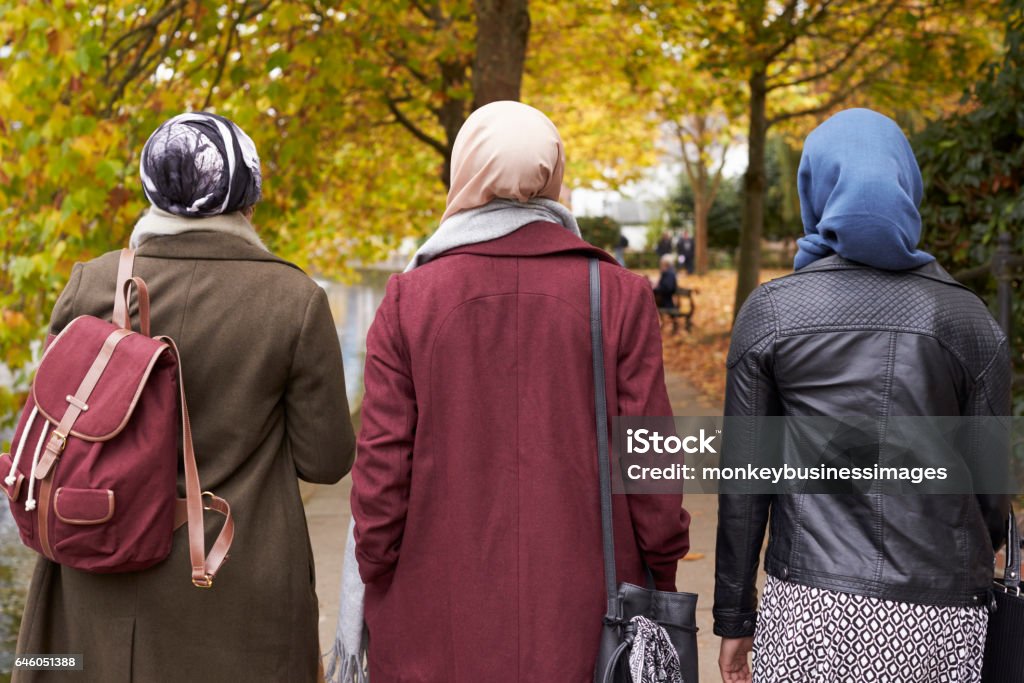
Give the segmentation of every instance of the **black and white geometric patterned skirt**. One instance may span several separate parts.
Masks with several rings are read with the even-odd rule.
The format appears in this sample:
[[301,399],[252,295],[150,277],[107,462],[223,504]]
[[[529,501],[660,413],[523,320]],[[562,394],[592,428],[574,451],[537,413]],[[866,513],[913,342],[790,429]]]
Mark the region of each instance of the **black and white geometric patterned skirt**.
[[985,607],[942,607],[890,601],[804,586],[768,576],[759,609],[753,652],[753,683],[979,683],[988,616]]

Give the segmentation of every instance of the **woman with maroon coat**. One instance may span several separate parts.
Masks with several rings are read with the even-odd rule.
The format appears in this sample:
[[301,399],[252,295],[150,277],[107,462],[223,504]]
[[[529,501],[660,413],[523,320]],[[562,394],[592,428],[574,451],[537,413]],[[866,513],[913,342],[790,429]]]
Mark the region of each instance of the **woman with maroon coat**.
[[[565,158],[559,133],[543,113],[517,102],[498,102],[483,107],[468,118],[453,148],[451,191],[441,228],[418,251],[406,272],[391,279],[368,338],[362,422],[352,495],[357,560],[364,583],[372,682],[582,682],[592,680],[604,603],[599,497],[588,307],[588,258],[600,258],[607,395],[610,415],[671,415],[664,379],[658,318],[649,284],[582,240],[572,215],[557,202]],[[620,580],[644,584],[648,567],[659,590],[674,590],[677,562],[688,550],[688,519],[679,495],[614,496],[615,547]]]

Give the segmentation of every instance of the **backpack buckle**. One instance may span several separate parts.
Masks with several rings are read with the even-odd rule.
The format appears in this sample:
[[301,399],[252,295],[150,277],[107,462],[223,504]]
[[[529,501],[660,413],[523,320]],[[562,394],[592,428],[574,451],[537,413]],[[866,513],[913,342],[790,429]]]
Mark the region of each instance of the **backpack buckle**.
[[55,441],[59,441],[59,447],[54,448],[55,453],[61,453],[65,450],[67,441],[67,436],[56,430],[54,430],[51,435],[51,447]]
[[213,582],[213,578],[210,574],[206,574],[200,578],[193,578],[192,582],[195,587],[202,588],[212,588]]

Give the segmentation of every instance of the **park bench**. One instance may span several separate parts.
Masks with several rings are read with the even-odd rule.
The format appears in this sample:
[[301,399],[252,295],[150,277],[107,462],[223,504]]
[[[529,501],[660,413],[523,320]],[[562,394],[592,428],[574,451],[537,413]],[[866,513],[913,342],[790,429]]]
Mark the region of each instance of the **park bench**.
[[[672,299],[674,305],[671,307],[659,307],[659,311],[661,322],[663,328],[666,321],[671,321],[673,335],[677,332],[680,318],[684,319],[686,331],[689,333],[692,329],[692,317],[695,311],[695,300],[694,296],[697,290],[686,288],[679,288]],[[686,303],[685,309],[679,304],[685,299]]]

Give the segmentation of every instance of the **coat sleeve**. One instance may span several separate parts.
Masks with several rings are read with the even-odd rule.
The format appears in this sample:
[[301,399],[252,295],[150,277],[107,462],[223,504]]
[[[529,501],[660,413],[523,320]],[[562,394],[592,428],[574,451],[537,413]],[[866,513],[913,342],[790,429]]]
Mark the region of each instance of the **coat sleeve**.
[[365,382],[357,460],[353,473],[351,504],[355,524],[356,556],[362,580],[367,584],[388,579],[398,561],[407,513],[411,482],[414,435],[418,414],[408,356],[399,325],[399,278],[393,276],[388,284],[386,294],[368,334],[364,376]]
[[[715,635],[732,638],[752,636],[755,630],[757,602],[756,580],[760,559],[760,553],[767,525],[772,496],[760,494],[721,493],[719,499],[714,604],[713,611]],[[762,288],[754,293],[742,309],[734,325],[728,362],[725,417],[751,417],[781,414],[781,406],[772,376],[770,353],[776,327],[768,291]],[[730,447],[728,437],[722,455],[741,464],[755,458],[752,453],[738,451],[756,448],[756,441],[743,441]]]
[[[639,282],[632,296],[624,325],[616,371],[618,394],[617,414],[621,416],[669,416],[673,414],[665,383],[659,316],[650,290],[646,283]],[[689,551],[689,515],[682,506],[682,494],[632,494],[627,496],[630,514],[642,558],[651,572],[656,587],[660,590],[674,591],[678,561]]]
[[[1011,384],[1012,370],[1007,340],[1003,337],[995,355],[975,382],[966,402],[965,415],[973,417],[1011,416]],[[977,499],[991,539],[994,550],[1000,548],[1006,540],[1007,528],[1007,519],[1012,498],[1008,495],[978,494]],[[1001,437],[1002,431],[997,434],[988,433],[974,442],[992,444],[992,439]],[[989,431],[984,421],[972,421],[971,428]],[[996,447],[1009,453],[1010,444],[1000,442]]]
[[297,472],[301,479],[315,483],[330,484],[337,482],[351,469],[355,450],[355,440],[348,403],[340,345],[326,294],[320,287],[316,287],[306,306],[303,323],[294,352],[285,395],[285,405],[287,444]]

